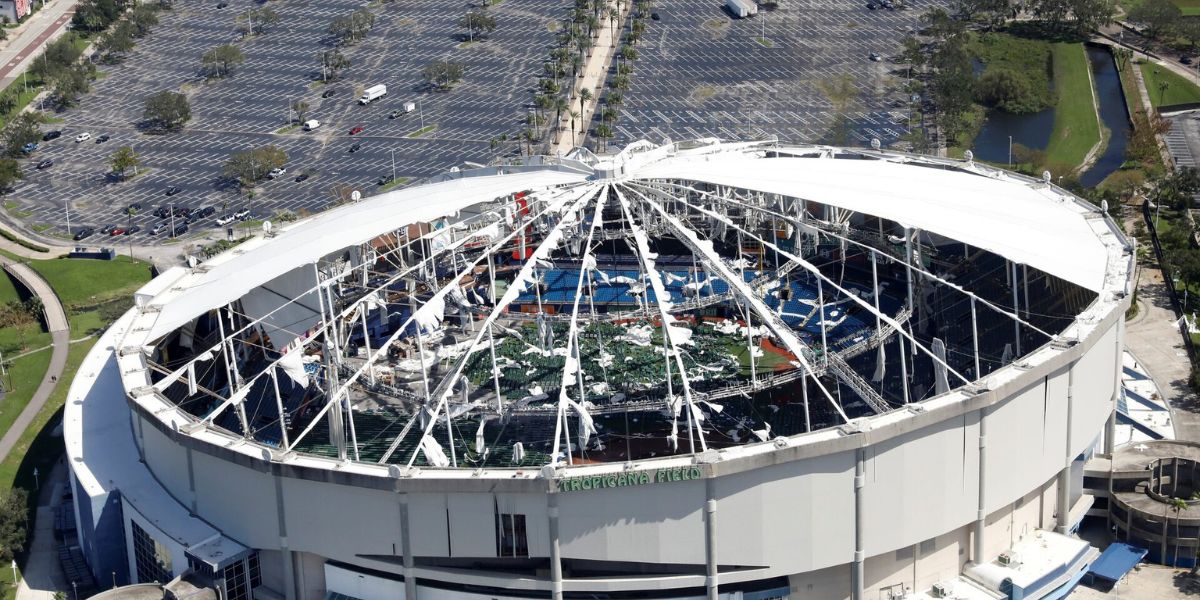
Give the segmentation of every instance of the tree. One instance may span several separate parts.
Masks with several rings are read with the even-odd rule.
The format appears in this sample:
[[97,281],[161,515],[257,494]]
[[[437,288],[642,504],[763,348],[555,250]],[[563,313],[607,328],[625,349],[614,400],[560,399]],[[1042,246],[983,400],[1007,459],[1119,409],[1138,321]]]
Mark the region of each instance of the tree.
[[833,138],[833,143],[844,146],[848,141],[848,120],[846,116],[847,111],[858,101],[859,91],[852,76],[847,73],[819,81],[817,87],[830,103],[834,111]]
[[467,30],[470,39],[481,38],[492,32],[496,29],[496,20],[483,10],[474,10],[468,12],[458,23],[459,27]]
[[449,61],[439,60],[431,63],[424,68],[422,73],[425,81],[432,88],[440,90],[448,90],[455,84],[460,81],[464,73],[464,66],[460,63]]
[[133,49],[135,45],[134,35],[136,28],[133,24],[127,21],[122,21],[113,27],[100,37],[97,42],[97,48],[103,53],[110,56],[127,52]]
[[94,32],[102,31],[119,18],[132,2],[128,0],[83,0],[76,5],[72,23],[72,29]]
[[296,113],[297,117],[296,116],[297,121],[302,123],[306,120],[304,118],[310,107],[309,103],[302,100],[294,100],[290,106],[292,111]]
[[1023,74],[1008,68],[990,68],[981,76],[976,84],[976,95],[981,103],[1012,114],[1026,114],[1036,112],[1046,108],[1042,101],[1042,96],[1036,93],[1028,77]]
[[190,105],[186,96],[181,93],[166,90],[157,93],[146,99],[143,117],[151,128],[161,130],[180,129],[191,118]]
[[1169,0],[1146,0],[1130,10],[1127,16],[1127,20],[1144,25],[1144,34],[1151,39],[1157,39],[1172,29],[1181,18],[1181,9]]
[[207,51],[201,58],[202,68],[209,77],[222,78],[230,74],[232,69],[244,62],[244,56],[240,49],[231,44],[222,44]]
[[[21,349],[26,348],[25,337],[27,328],[35,322],[35,318],[31,315],[27,305],[19,301],[14,300],[9,302],[0,309],[0,328],[16,330],[18,337],[18,342]],[[3,498],[0,498],[0,511],[2,511]],[[0,554],[5,550],[0,546]],[[4,515],[0,515],[1,522]]]
[[1070,0],[1071,11],[1074,16],[1077,30],[1080,34],[1111,24],[1116,10],[1116,3],[1112,0]]
[[[585,114],[585,104],[593,99],[592,91],[587,88],[581,88],[578,93],[580,106],[579,114],[581,115]],[[583,123],[581,123],[581,133],[583,132],[582,127]]]
[[252,9],[243,14],[238,16],[239,30],[244,34],[261,34],[266,32],[269,28],[278,24],[282,19],[275,10],[269,7],[263,7],[258,9]]
[[141,159],[130,146],[122,146],[113,153],[110,160],[112,171],[123,177],[127,170],[138,167],[141,163]]
[[607,139],[612,137],[613,133],[611,127],[604,123],[600,123],[594,129],[594,134],[600,141],[600,150],[603,151],[606,145]]
[[351,45],[365,37],[374,24],[375,16],[368,8],[360,8],[350,15],[336,18],[330,23],[329,32],[335,36],[340,44]]
[[74,65],[82,55],[82,49],[76,46],[77,37],[73,33],[63,36],[48,44],[40,56],[33,61],[28,70],[30,75],[44,80],[52,79],[55,74]]
[[58,71],[52,79],[54,95],[57,99],[60,106],[65,107],[73,106],[78,98],[90,90],[90,83],[94,76],[95,68],[91,63],[74,64],[71,68]]
[[15,487],[0,496],[0,561],[11,562],[16,554],[23,550],[26,539],[28,508],[27,493],[23,488]]
[[282,149],[273,145],[268,145],[246,151],[233,154],[225,164],[224,170],[227,175],[237,179],[246,187],[252,187],[265,178],[274,169],[283,167],[287,161],[287,153]]
[[324,51],[319,54],[322,66],[322,76],[326,81],[336,79],[341,70],[349,67],[351,63],[349,59],[343,55],[337,47],[329,50]]
[[1180,21],[1177,26],[1178,33],[1189,42],[1190,46],[1194,50],[1200,42],[1200,19],[1196,18],[1185,18]]
[[0,159],[0,192],[9,190],[15,182],[23,178],[19,163],[15,159],[6,157]]
[[159,23],[157,13],[159,9],[153,5],[147,4],[138,4],[129,14],[126,21],[122,22],[130,23],[133,28],[133,35],[139,38],[143,37],[149,33],[152,27],[156,26]]
[[29,143],[35,143],[41,140],[42,134],[39,127],[43,119],[40,113],[34,112],[22,112],[8,122],[2,131],[5,153],[8,157],[17,158],[24,156],[22,147]]

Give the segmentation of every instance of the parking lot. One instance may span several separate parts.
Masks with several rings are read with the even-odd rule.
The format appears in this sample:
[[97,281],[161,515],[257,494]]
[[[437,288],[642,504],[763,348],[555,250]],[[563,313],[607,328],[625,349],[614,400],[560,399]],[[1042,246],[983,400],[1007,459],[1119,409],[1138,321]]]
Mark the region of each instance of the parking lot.
[[[523,127],[524,107],[553,37],[548,23],[567,14],[569,0],[509,0],[491,9],[499,27],[486,41],[463,45],[457,21],[468,8],[458,0],[403,0],[375,6],[376,22],[367,38],[342,52],[353,62],[333,84],[321,84],[319,52],[326,47],[328,22],[363,6],[362,1],[332,0],[271,3],[282,21],[264,34],[243,39],[236,29],[236,15],[258,4],[249,0],[236,0],[222,10],[213,2],[176,1],[174,10],[160,13],[160,23],[120,65],[99,65],[105,74],[75,108],[52,116],[62,121],[45,126],[63,131],[62,138],[41,144],[25,168],[27,176],[8,197],[10,214],[18,213],[28,225],[50,226],[49,234],[65,235],[66,206],[70,205],[72,226],[126,224],[125,207],[137,201],[144,209],[134,220],[147,231],[156,220],[150,210],[166,203],[217,207],[219,213],[247,205],[246,196],[222,177],[222,167],[232,153],[274,143],[287,151],[289,175],[257,186],[251,207],[257,217],[268,217],[280,208],[299,213],[324,209],[337,198],[334,190],[345,185],[371,195],[380,176],[395,176],[415,180],[467,162],[486,163],[499,153],[515,150],[515,142],[492,150],[490,139],[506,135],[514,139]],[[192,118],[183,132],[150,136],[137,130],[146,97],[165,88],[184,91],[191,101]],[[221,43],[236,43],[247,58],[229,79],[206,81],[198,74],[200,55]],[[426,91],[420,70],[437,59],[459,61],[465,66],[464,80],[450,92]],[[131,145],[144,161],[137,177],[115,184],[104,179],[111,153],[120,145]],[[305,118],[321,120],[322,126],[312,133],[287,125],[289,102],[302,99],[311,106]],[[379,82],[388,85],[388,96],[366,106],[357,105],[355,93]],[[75,134],[110,135],[110,141],[74,143]],[[419,109],[392,120],[387,116],[408,101]],[[35,171],[33,163],[53,159],[53,167]],[[163,192],[172,185],[182,190],[168,199]],[[301,183],[293,179],[300,171],[313,174]],[[360,125],[364,130],[351,138],[347,131]],[[214,225],[212,218],[193,227]]]
[[[847,110],[849,145],[867,145],[873,137],[888,145],[907,132],[903,87],[906,68],[891,61],[908,31],[919,26],[919,14],[931,5],[894,10],[868,8],[866,0],[788,0],[779,2],[777,9],[737,20],[712,0],[674,0],[655,4],[659,19],[650,21],[638,49],[639,55],[612,142],[620,146],[635,140],[690,139],[709,136],[731,139],[774,137],[793,142],[827,140],[833,117],[832,105],[818,84],[847,72],[852,76],[861,94]],[[870,53],[878,53],[883,60],[871,61]]]

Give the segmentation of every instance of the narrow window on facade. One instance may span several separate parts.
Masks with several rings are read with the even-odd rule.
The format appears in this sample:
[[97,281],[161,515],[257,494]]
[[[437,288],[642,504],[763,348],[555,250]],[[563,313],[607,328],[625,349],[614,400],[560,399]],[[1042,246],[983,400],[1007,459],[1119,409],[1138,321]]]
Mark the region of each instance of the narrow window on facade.
[[526,528],[526,516],[522,514],[497,513],[496,519],[497,529],[497,556],[504,557],[528,557],[528,550]]

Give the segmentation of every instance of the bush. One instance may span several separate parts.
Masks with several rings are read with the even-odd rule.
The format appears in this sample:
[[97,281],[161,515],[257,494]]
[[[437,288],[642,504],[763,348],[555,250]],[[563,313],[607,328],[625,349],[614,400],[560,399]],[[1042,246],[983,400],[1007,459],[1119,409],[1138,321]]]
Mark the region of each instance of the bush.
[[1034,85],[1026,75],[1007,68],[994,68],[988,70],[977,82],[975,88],[978,101],[988,106],[1013,114],[1025,114],[1037,112],[1047,108],[1045,95],[1035,91]]

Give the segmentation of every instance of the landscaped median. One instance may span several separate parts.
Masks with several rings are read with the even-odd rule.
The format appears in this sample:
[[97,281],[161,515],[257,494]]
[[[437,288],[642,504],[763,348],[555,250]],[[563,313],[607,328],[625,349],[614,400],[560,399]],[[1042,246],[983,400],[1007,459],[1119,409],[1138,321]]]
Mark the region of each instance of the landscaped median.
[[1096,109],[1089,62],[1083,45],[1079,43],[1052,43],[1054,89],[1058,96],[1053,129],[1046,151],[1047,164],[1075,167],[1081,165],[1088,154],[1101,140],[1102,135]]
[[1149,97],[1154,108],[1182,104],[1200,103],[1200,86],[1166,67],[1155,63],[1147,62],[1142,62],[1138,66],[1141,71]]

